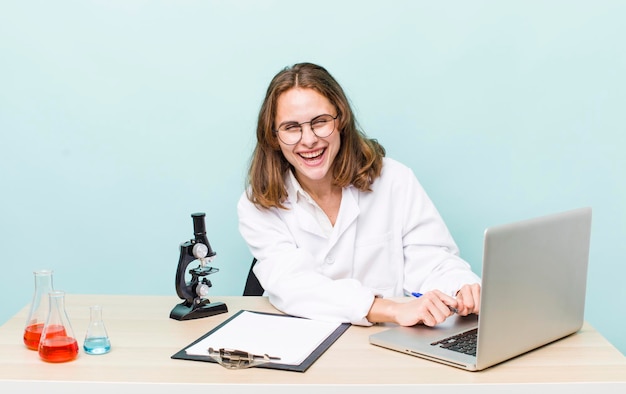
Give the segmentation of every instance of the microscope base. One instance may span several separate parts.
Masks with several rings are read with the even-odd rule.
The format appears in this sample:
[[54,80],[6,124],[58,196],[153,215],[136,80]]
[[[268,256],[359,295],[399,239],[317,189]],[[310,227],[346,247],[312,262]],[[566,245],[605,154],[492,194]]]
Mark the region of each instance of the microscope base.
[[188,306],[184,303],[176,305],[172,310],[170,314],[170,318],[181,321],[185,320],[189,320],[207,317],[219,314],[228,312],[226,304],[222,302],[214,302],[195,308]]

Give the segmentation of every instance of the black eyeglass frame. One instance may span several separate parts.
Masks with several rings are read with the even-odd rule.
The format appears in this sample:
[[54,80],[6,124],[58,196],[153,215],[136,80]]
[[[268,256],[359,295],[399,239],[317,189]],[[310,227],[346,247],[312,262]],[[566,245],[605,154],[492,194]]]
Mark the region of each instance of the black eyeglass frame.
[[[288,143],[282,140],[278,129],[274,129],[273,131],[277,136],[280,140],[282,142],[286,145],[296,145],[301,141],[303,132],[302,125],[309,124],[313,133],[319,138],[326,138],[333,134],[336,126],[335,122],[339,116],[339,112],[335,117],[329,114],[321,114],[313,118],[309,121],[296,124],[300,127],[300,138],[294,143]],[[327,135],[322,137],[318,135],[312,125],[313,122],[321,117],[325,116],[329,116],[333,121],[333,130]]]

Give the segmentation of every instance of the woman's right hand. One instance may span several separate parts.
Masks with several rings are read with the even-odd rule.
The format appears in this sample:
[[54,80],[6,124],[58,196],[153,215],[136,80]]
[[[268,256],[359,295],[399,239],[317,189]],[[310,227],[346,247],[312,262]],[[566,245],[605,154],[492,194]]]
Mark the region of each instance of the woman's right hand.
[[403,302],[380,298],[375,298],[371,308],[367,316],[368,321],[373,322],[391,322],[403,326],[410,326],[418,324],[423,324],[427,326],[434,326],[444,321],[453,314],[452,308],[457,308],[457,300],[445,294],[438,290],[428,291],[418,298],[409,299],[409,301]]

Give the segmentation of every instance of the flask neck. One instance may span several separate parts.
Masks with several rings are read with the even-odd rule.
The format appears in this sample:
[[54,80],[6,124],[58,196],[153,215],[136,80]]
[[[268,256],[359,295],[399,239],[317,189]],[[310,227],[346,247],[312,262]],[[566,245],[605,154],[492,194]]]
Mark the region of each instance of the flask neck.
[[99,306],[91,306],[90,309],[90,319],[92,322],[101,321],[102,319],[102,308]]
[[50,270],[40,270],[34,272],[35,288],[36,294],[38,293],[46,296],[47,298],[49,292],[53,289],[53,285],[52,276],[53,272]]
[[52,276],[53,272],[50,270],[41,270],[37,271],[34,271],[35,290],[33,294],[29,315],[25,324],[28,326],[39,324],[43,324],[49,311],[49,294],[53,289]]
[[73,331],[71,327],[70,322],[65,309],[65,292],[53,290],[49,294],[49,311],[42,335],[42,337],[45,337],[49,328],[56,327],[64,327],[65,336],[74,337]]
[[64,301],[65,293],[62,291],[55,291],[53,290],[49,292],[50,311],[50,315],[57,314],[63,314],[65,309],[64,305]]

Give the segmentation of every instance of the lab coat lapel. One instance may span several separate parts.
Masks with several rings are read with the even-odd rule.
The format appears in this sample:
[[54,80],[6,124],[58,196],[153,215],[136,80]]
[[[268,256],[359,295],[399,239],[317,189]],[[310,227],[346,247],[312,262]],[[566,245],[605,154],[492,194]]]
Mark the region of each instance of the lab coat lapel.
[[[297,225],[301,230],[323,238],[327,238],[320,228],[314,216],[313,216],[298,203],[298,198],[306,198],[302,195],[306,194],[301,187],[291,170],[287,170],[285,182],[288,193],[288,210],[292,210]],[[299,197],[299,193],[303,194]]]
[[358,190],[350,185],[349,187],[343,188],[342,195],[342,199],[339,212],[338,217],[330,237],[329,247],[332,248],[339,238],[350,228],[352,224],[357,218],[360,212],[358,201]]
[[292,205],[295,207],[294,213],[296,221],[301,229],[302,230],[323,238],[326,238],[326,236],[322,231],[319,225],[314,217],[308,212],[301,207],[296,204]]

